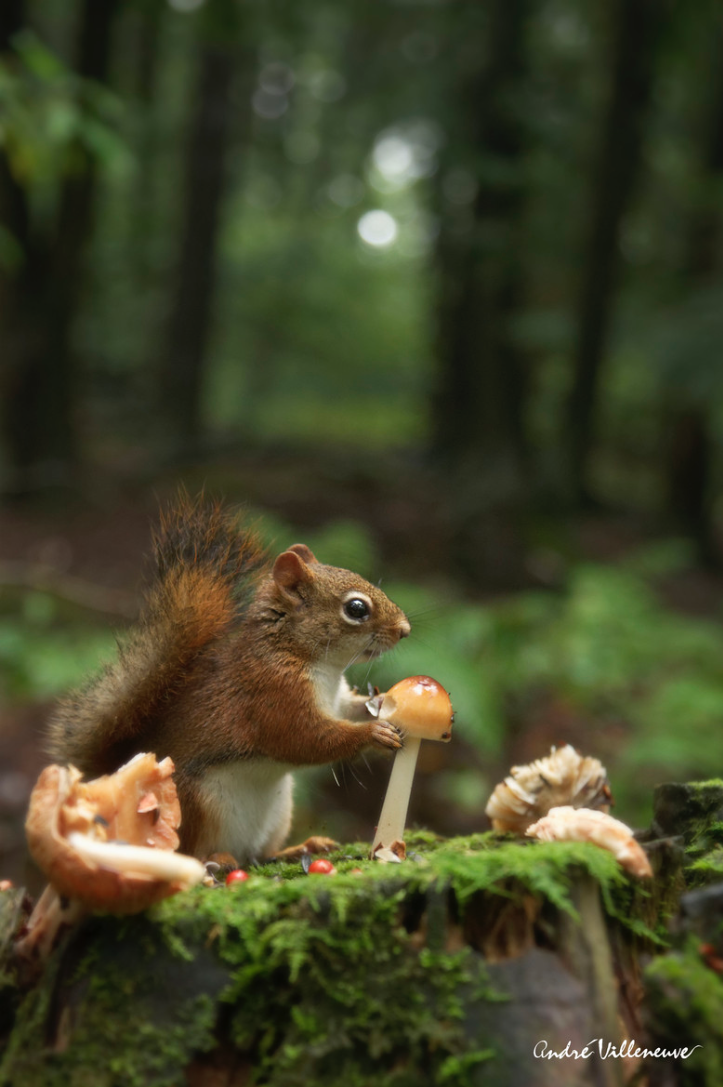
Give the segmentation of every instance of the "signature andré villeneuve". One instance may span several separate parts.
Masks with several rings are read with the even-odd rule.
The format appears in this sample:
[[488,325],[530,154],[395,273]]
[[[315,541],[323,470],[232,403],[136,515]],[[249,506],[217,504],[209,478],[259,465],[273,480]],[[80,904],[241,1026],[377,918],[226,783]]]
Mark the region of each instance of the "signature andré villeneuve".
[[563,1050],[553,1050],[545,1039],[536,1043],[533,1050],[534,1057],[544,1059],[588,1059],[596,1053],[603,1059],[638,1058],[676,1059],[686,1060],[699,1048],[703,1048],[700,1044],[690,1047],[683,1047],[668,1049],[660,1047],[651,1050],[637,1045],[634,1039],[627,1040],[617,1047],[601,1038],[593,1038],[580,1049],[575,1049],[569,1040]]

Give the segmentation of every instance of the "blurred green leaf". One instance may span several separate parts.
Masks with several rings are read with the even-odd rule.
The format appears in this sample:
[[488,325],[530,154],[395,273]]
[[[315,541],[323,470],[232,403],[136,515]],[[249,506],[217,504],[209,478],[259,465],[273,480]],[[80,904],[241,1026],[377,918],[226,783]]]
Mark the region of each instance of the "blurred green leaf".
[[57,696],[71,687],[81,684],[106,660],[111,659],[115,649],[115,639],[110,631],[75,623],[53,622],[56,612],[55,601],[44,593],[30,593],[25,598],[22,617],[3,616],[0,620],[0,694],[7,700],[43,700]]
[[130,160],[130,149],[119,127],[124,114],[121,100],[106,88],[76,75],[29,30],[14,38],[15,55],[0,61],[0,145],[4,150],[15,179],[26,188],[53,185],[71,169],[78,169],[78,151],[113,168],[127,165]]

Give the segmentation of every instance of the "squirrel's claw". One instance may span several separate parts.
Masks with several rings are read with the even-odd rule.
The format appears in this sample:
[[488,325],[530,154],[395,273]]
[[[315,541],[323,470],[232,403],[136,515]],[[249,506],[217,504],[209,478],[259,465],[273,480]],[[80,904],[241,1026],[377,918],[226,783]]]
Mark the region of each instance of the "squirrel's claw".
[[381,746],[389,748],[393,750],[397,750],[403,747],[403,736],[399,728],[384,720],[376,720],[373,724],[371,729],[373,742]]

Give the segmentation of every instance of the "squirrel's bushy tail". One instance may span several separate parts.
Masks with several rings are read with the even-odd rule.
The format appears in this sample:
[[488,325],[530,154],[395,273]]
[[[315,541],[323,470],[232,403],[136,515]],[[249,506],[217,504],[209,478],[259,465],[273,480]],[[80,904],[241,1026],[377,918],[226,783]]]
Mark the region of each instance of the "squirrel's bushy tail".
[[122,752],[187,681],[194,661],[232,628],[252,594],[257,576],[265,564],[265,554],[255,534],[238,530],[233,517],[218,504],[201,499],[194,502],[184,492],[163,514],[153,540],[156,570],[145,596],[139,621],[119,645],[119,658],[88,686],[67,697],[58,708],[49,725],[49,752],[56,761],[73,763],[86,774],[101,774],[116,768]]

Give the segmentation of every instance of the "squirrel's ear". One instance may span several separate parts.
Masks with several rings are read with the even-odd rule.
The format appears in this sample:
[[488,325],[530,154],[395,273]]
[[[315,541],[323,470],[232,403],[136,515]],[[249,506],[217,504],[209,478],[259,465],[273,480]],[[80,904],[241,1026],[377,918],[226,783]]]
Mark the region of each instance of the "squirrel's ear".
[[302,543],[295,543],[286,550],[296,553],[308,564],[313,563],[318,563],[318,561],[309,547]]
[[282,595],[297,605],[301,599],[300,586],[313,580],[313,575],[304,559],[294,547],[280,554],[274,564],[272,575],[276,584]]

